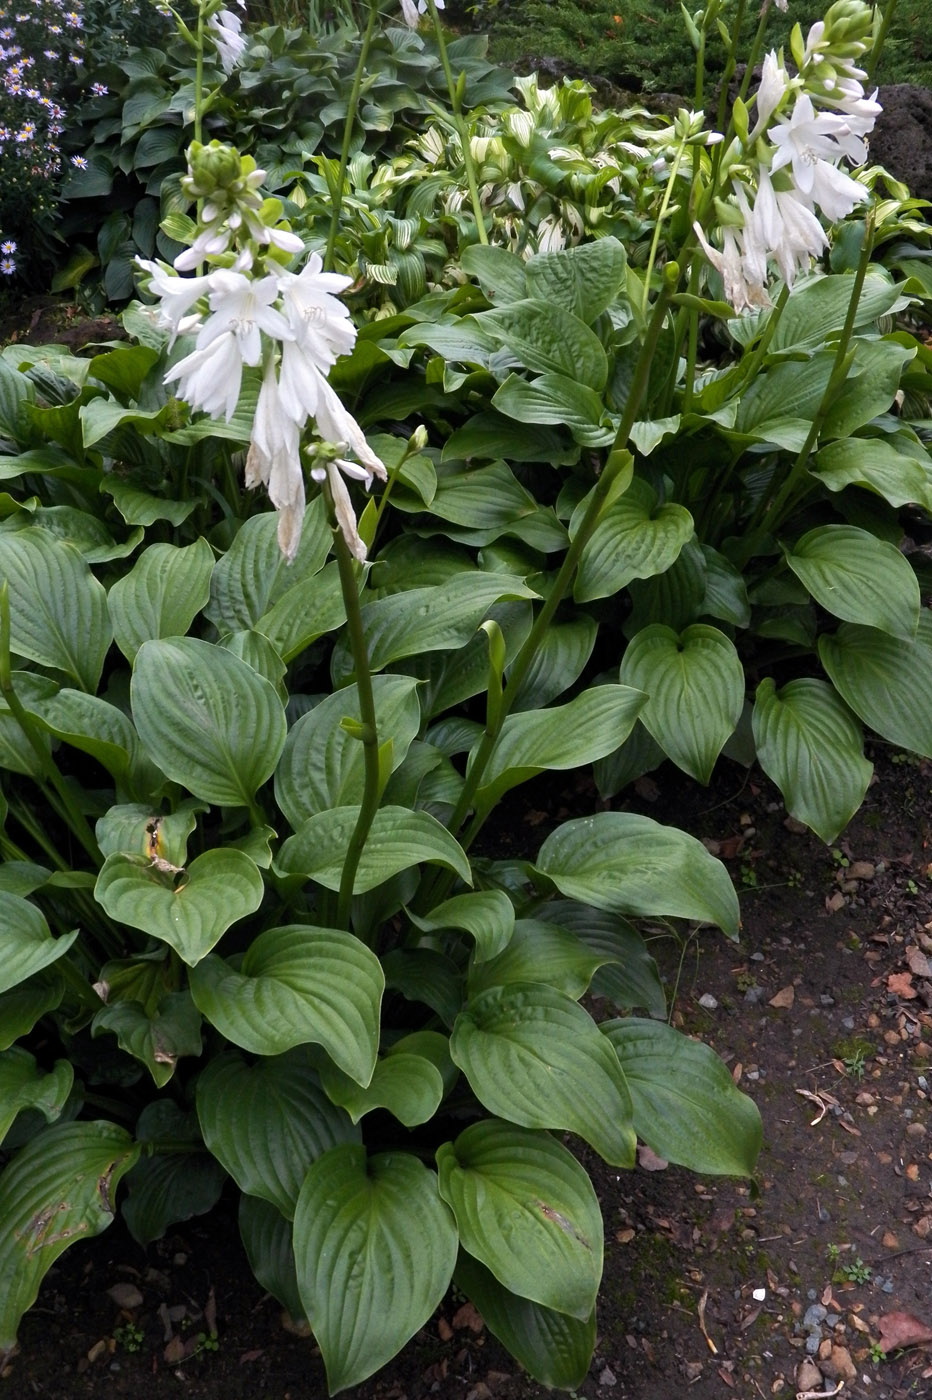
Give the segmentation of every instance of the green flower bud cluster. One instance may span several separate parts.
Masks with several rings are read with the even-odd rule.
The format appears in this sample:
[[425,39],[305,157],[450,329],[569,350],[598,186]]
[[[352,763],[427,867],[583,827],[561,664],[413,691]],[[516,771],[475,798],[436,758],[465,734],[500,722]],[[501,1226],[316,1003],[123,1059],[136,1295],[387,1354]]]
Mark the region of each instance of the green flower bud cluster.
[[859,45],[859,52],[863,52],[870,42],[872,30],[872,8],[862,0],[835,0],[824,17],[826,42],[837,52],[843,52],[844,45]]
[[188,172],[181,180],[182,189],[192,199],[209,199],[216,205],[223,205],[231,209],[245,198],[250,207],[259,207],[255,191],[262,182],[263,172],[257,172],[256,164],[252,157],[241,157],[236,148],[214,139],[207,145],[195,141],[189,146],[187,154]]
[[862,0],[835,0],[822,20],[810,29],[808,41],[804,42],[800,25],[795,25],[791,37],[790,46],[794,61],[807,85],[813,80],[820,87],[831,89],[836,80],[858,76],[858,64],[871,45],[873,36],[873,15],[870,6]]

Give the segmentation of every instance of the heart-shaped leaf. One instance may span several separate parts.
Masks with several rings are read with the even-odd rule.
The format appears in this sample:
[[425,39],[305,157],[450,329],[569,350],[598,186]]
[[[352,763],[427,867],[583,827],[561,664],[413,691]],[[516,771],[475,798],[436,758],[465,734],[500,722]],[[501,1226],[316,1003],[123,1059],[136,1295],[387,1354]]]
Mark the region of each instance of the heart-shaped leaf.
[[437,1153],[440,1194],[454,1212],[462,1246],[485,1265],[506,1288],[533,1301],[581,1319],[588,1319],[594,1308],[602,1272],[603,1232],[598,1202],[590,1178],[569,1151],[549,1135],[497,1120],[484,1120],[468,1127],[455,1141],[442,1144]]
[[116,642],[124,656],[132,663],[143,642],[167,637],[185,635],[197,614],[208,602],[214,555],[206,539],[200,538],[193,544],[182,549],[165,543],[152,545],[141,554],[131,571],[113,584],[108,595],[108,605]]
[[708,853],[697,839],[636,814],[608,812],[564,823],[542,844],[536,868],[550,879],[565,896],[613,913],[680,917],[714,923],[731,936],[737,936],[739,919],[738,900],[725,867]]
[[836,689],[860,718],[889,741],[915,753],[932,756],[932,614],[925,609],[921,612],[916,639],[904,641],[870,628],[848,623],[842,624],[834,635],[820,637],[818,654]]
[[716,628],[696,623],[679,634],[659,623],[637,632],[624,652],[620,674],[622,680],[648,696],[638,718],[667,755],[681,768],[703,784],[708,783],[718,754],[738,723],[744,701],[744,670],[732,641]]
[[[356,873],[353,892],[358,895],[373,889],[401,871],[423,862],[440,864],[452,870],[468,884],[473,883],[469,863],[460,845],[441,823],[424,811],[395,807],[384,807],[377,811],[369,831]],[[351,805],[322,812],[304,822],[298,832],[283,844],[276,865],[284,872],[302,874],[335,891],[340,888],[346,852],[357,821],[359,808]]]
[[336,1068],[321,1068],[321,1080],[331,1100],[345,1109],[354,1123],[375,1109],[385,1109],[407,1127],[412,1127],[430,1120],[437,1111],[444,1093],[443,1077],[434,1063],[418,1054],[401,1052],[389,1055],[378,1061],[369,1084],[364,1088]]
[[47,922],[39,909],[20,896],[0,890],[0,945],[3,949],[3,957],[0,963],[0,992],[4,992],[23,982],[34,973],[52,964],[68,950],[78,936],[78,928],[56,939],[52,937]]
[[325,1362],[331,1395],[365,1379],[392,1357],[429,1318],[447,1290],[456,1260],[457,1234],[452,1215],[437,1193],[437,1177],[411,1155],[397,1151],[369,1158],[361,1145],[334,1147],[310,1167],[299,1195],[294,1224],[294,1242],[299,1292]]
[[92,1238],[113,1221],[118,1182],[138,1157],[140,1149],[125,1130],[109,1122],[84,1121],[53,1124],[30,1140],[0,1174],[0,1355],[9,1351],[14,1345],[21,1316],[35,1301],[43,1277],[60,1254],[77,1240]]
[[585,1321],[542,1306],[509,1291],[477,1260],[461,1249],[454,1273],[454,1281],[478,1309],[486,1325],[537,1382],[547,1387],[574,1391],[580,1387],[588,1372],[596,1340],[596,1320],[595,1309]]
[[529,1128],[556,1128],[576,1132],[613,1165],[632,1166],[635,1144],[628,1091],[615,1057],[605,1055],[604,1038],[586,1011],[570,998],[545,985],[519,985],[491,988],[472,1000],[456,1019],[450,1045],[450,1055],[466,1076],[474,1093],[490,1112],[509,1121]]
[[808,677],[796,678],[777,691],[774,681],[768,677],[758,685],[752,719],[754,739],[760,764],[782,791],[788,812],[811,827],[827,843],[833,842],[861,805],[874,768],[864,757],[861,727],[835,690],[824,681]]
[[332,1147],[348,1142],[359,1143],[361,1135],[346,1113],[328,1098],[321,1085],[313,1064],[320,1057],[300,1046],[284,1054],[262,1058],[250,1065],[237,1053],[226,1054],[214,1059],[197,1079],[197,1112],[206,1145],[246,1193],[264,1198],[291,1220],[308,1166]]
[[785,554],[788,565],[822,607],[841,619],[872,627],[909,641],[915,637],[920,607],[919,584],[909,562],[895,545],[878,538],[866,530],[851,525],[827,525],[809,531]]
[[514,906],[502,890],[485,890],[458,895],[434,907],[427,916],[410,915],[415,926],[424,932],[452,929],[463,930],[471,934],[475,941],[474,961],[479,963],[488,958],[493,958],[506,947],[512,935],[515,922]]
[[95,887],[95,898],[112,918],[168,943],[190,967],[199,962],[214,946],[231,925],[259,909],[265,889],[257,865],[243,852],[230,849],[206,851],[178,874],[161,871],[150,861],[117,853],[107,857]]
[[664,1159],[703,1173],[752,1176],[763,1139],[760,1114],[753,1101],[737,1089],[727,1068],[709,1047],[656,1020],[626,1018],[603,1023],[601,1027],[619,1057],[631,1095],[637,1135]]
[[228,650],[190,637],[146,642],[136,655],[131,690],[133,715],[140,738],[150,757],[168,777],[198,797],[219,805],[249,806],[258,788],[274,771],[286,737],[285,712],[273,686]]
[[265,931],[253,940],[237,971],[215,955],[208,956],[191,973],[191,993],[204,1016],[234,1044],[258,1055],[279,1055],[300,1044],[321,1044],[336,1064],[360,1084],[368,1084],[375,1066],[379,1036],[379,1014],[384,981],[380,962],[360,940],[342,931],[295,924]]
[[[694,532],[692,516],[683,506],[672,503],[658,505],[656,493],[648,483],[640,478],[634,478],[625,493],[605,511],[583,550],[573,594],[578,603],[616,594],[633,579],[645,579],[665,572],[674,562]],[[582,517],[577,511],[569,528],[572,537]]]
[[94,1015],[91,1033],[96,1036],[105,1031],[114,1033],[121,1048],[146,1065],[156,1085],[161,1088],[168,1082],[174,1073],[179,1058],[183,1056],[199,1056],[201,1052],[201,1017],[188,992],[174,992],[162,999],[151,1012],[136,1000],[117,1000],[107,1005]]
[[0,580],[6,579],[9,586],[12,652],[70,675],[84,691],[95,692],[112,635],[106,594],[77,550],[40,529],[29,528],[12,533],[0,533]]

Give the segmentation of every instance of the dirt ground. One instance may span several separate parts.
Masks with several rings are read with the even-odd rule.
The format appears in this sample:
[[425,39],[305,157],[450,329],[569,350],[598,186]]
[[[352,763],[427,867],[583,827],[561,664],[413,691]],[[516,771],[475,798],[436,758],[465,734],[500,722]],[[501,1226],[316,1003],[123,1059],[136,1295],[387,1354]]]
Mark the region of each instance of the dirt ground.
[[[602,1203],[607,1245],[596,1355],[579,1395],[590,1400],[660,1400],[687,1392],[693,1400],[824,1394],[851,1400],[891,1400],[932,1394],[932,1291],[932,847],[932,766],[886,750],[876,753],[878,777],[859,816],[831,851],[787,818],[778,794],[763,778],[726,763],[708,790],[694,787],[669,767],[640,783],[630,806],[693,830],[727,861],[742,896],[743,932],[737,945],[708,930],[682,944],[665,934],[652,945],[667,978],[675,1023],[713,1044],[762,1111],[766,1137],[756,1185],[695,1176],[650,1162],[622,1175],[585,1154]],[[211,1218],[191,1221],[145,1252],[117,1224],[95,1242],[66,1253],[50,1273],[0,1385],[0,1400],[201,1397],[205,1400],[314,1400],[325,1395],[322,1363],[312,1341],[284,1328],[280,1307],[251,1279],[229,1202]],[[547,1392],[521,1375],[472,1310],[452,1297],[388,1369],[349,1394],[353,1400],[530,1400]],[[566,810],[547,811],[545,784],[523,788],[495,839],[504,854],[534,850],[552,825],[596,800],[585,783],[566,797]]]

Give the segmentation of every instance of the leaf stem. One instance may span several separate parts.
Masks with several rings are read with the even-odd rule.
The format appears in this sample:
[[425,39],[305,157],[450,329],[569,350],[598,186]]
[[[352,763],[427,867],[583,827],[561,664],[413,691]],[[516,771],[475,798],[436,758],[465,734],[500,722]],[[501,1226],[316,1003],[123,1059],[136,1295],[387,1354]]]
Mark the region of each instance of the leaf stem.
[[[364,751],[364,792],[355,827],[348,845],[342,871],[337,906],[337,921],[340,928],[349,929],[354,885],[360,859],[381,799],[381,786],[378,731],[371,673],[361,611],[356,572],[352,556],[339,528],[334,524],[334,545],[347,620],[347,629],[354,661],[354,669],[361,716],[361,739]],[[324,487],[330,512],[333,517],[333,503],[326,482]]]
[[887,4],[883,8],[881,24],[866,66],[866,77],[868,84],[872,80],[874,72],[880,59],[888,33],[897,5],[897,0],[887,0]]
[[433,23],[449,94],[453,116],[460,142],[472,207],[477,227],[477,236],[481,244],[489,244],[479,192],[475,164],[470,145],[468,130],[462,114],[462,89],[465,77],[461,73],[460,82],[454,80],[449,60],[444,32],[434,0],[427,0],[428,6]]
[[[579,527],[574,534],[556,579],[547,596],[527,638],[517,654],[493,720],[487,726],[449,823],[449,829],[456,835],[467,816],[504,723],[559,605],[571,587],[579,560],[600,517],[605,503],[618,476],[631,459],[626,445],[648,382],[651,363],[679,277],[679,265],[671,263],[664,268],[663,281],[636,365],[631,387],[616,437]],[[466,848],[471,843],[485,818],[477,813],[463,839]]]
[[332,271],[335,247],[344,193],[344,186],[349,160],[351,142],[356,119],[361,88],[376,21],[379,12],[377,0],[371,0],[367,25],[364,32],[350,96],[344,128],[336,190],[333,195],[333,205],[326,249],[324,257],[324,271]]

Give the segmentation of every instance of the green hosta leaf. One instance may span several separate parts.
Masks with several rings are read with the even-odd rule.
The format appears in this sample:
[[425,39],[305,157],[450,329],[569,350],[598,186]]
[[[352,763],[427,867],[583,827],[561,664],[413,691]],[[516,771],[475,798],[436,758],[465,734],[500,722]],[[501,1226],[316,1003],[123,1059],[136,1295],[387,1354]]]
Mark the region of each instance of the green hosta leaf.
[[281,1055],[265,1057],[250,1065],[239,1054],[229,1053],[214,1059],[197,1079],[197,1113],[206,1145],[245,1193],[263,1198],[292,1220],[302,1181],[309,1165],[335,1145],[360,1141],[360,1133],[344,1110],[336,1105],[323,1090],[314,1067],[319,1057],[302,1046]]
[[469,991],[471,999],[487,988],[517,983],[545,983],[577,1001],[586,992],[597,968],[612,958],[590,948],[573,933],[552,923],[531,919],[516,921],[513,935],[507,947],[495,957],[472,967],[469,976]]
[[706,570],[706,592],[701,607],[701,615],[708,615],[730,623],[739,628],[746,628],[750,622],[751,613],[745,580],[735,567],[720,553],[704,543],[701,548]]
[[504,598],[533,599],[539,596],[519,579],[505,575],[460,573],[437,587],[415,588],[364,605],[362,612],[372,670],[378,670],[403,657],[459,648],[467,643],[494,603]]
[[310,1167],[301,1190],[294,1222],[294,1243],[300,1296],[323,1355],[331,1395],[361,1381],[390,1359],[430,1317],[449,1285],[456,1257],[457,1234],[450,1212],[438,1196],[436,1176],[411,1155],[395,1151],[367,1159],[363,1146],[345,1145],[332,1149]]
[[24,1109],[39,1110],[49,1124],[59,1117],[71,1091],[74,1076],[71,1064],[65,1060],[57,1061],[52,1071],[47,1073],[39,1069],[34,1057],[21,1047],[13,1046],[0,1052],[0,1142],[1,1144],[18,1113]]
[[139,1002],[130,1000],[113,1001],[94,1015],[91,1033],[96,1036],[104,1032],[113,1033],[122,1049],[146,1065],[157,1087],[162,1088],[173,1076],[178,1059],[183,1056],[199,1056],[201,1052],[201,1017],[188,992],[184,991],[167,995],[150,1014]]
[[886,340],[876,341],[857,339],[854,346],[855,356],[844,385],[825,418],[820,435],[823,441],[848,438],[873,419],[892,408],[905,365],[916,356],[915,349]]
[[210,602],[204,611],[222,633],[254,629],[268,633],[259,623],[285,594],[302,585],[309,603],[313,594],[308,581],[321,570],[329,552],[331,542],[324,501],[319,497],[309,505],[306,511],[298,553],[290,564],[283,557],[277,541],[277,515],[273,512],[252,517],[240,527],[229,550],[215,566],[210,585]]
[[512,713],[529,709],[543,708],[573,685],[582,673],[593,651],[598,630],[595,620],[583,613],[575,617],[551,622],[544,635],[523,679],[512,705]]
[[[376,813],[360,858],[353,889],[355,894],[366,893],[401,871],[423,862],[440,864],[454,871],[467,884],[473,883],[469,863],[461,846],[440,823],[426,812],[397,807],[383,807]],[[357,822],[359,807],[351,806],[331,809],[308,819],[282,846],[276,865],[284,872],[302,874],[335,891],[339,890],[347,847]]]
[[0,992],[4,992],[23,982],[34,973],[52,964],[70,948],[80,932],[76,929],[56,939],[52,936],[45,918],[38,908],[20,896],[0,890],[0,945],[3,949],[3,957],[0,963]]
[[601,1028],[618,1054],[631,1094],[636,1132],[659,1156],[698,1173],[752,1176],[763,1139],[760,1113],[753,1101],[737,1089],[726,1066],[709,1047],[658,1021],[627,1018],[604,1023]]
[[637,814],[606,812],[564,823],[545,841],[538,856],[537,870],[548,877],[565,896],[613,913],[680,917],[714,923],[731,936],[737,936],[739,920],[738,902],[727,871],[696,838]]
[[596,1320],[595,1309],[584,1321],[518,1296],[504,1287],[493,1274],[469,1254],[461,1250],[454,1273],[454,1282],[473,1302],[489,1329],[536,1381],[545,1386],[566,1390],[576,1390],[586,1378],[596,1342]]
[[178,804],[175,812],[161,815],[147,803],[118,804],[110,808],[96,824],[95,835],[104,857],[115,853],[150,857],[154,855],[180,869],[187,861],[187,843],[197,824],[197,813],[207,810],[206,804],[188,798]]
[[[198,499],[172,500],[154,495],[135,486],[126,480],[110,476],[101,483],[101,490],[112,497],[115,506],[127,524],[148,527],[161,520],[166,520],[177,529],[199,505]],[[211,551],[211,564],[214,556]]]
[[850,485],[862,487],[879,495],[891,505],[897,507],[916,502],[932,512],[932,465],[916,456],[903,454],[886,440],[869,438],[847,438],[829,444],[818,452],[809,469],[831,491],[837,492]]
[[281,1303],[294,1321],[304,1319],[304,1310],[298,1291],[291,1222],[266,1200],[245,1194],[240,1197],[238,1220],[241,1237],[250,1267],[258,1283]]
[[[440,478],[431,505],[431,514],[438,519],[463,527],[471,543],[487,543],[499,537],[517,523],[535,515],[538,508],[535,499],[518,481],[508,465],[500,461],[483,468],[471,468]],[[424,509],[418,501],[417,510]]]
[[909,641],[915,636],[918,623],[920,600],[919,584],[908,561],[894,545],[877,538],[866,530],[847,525],[827,525],[809,531],[786,554],[786,562],[819,604],[836,617],[879,629]]
[[359,939],[342,931],[295,924],[265,931],[252,941],[237,971],[212,954],[190,973],[192,996],[204,1016],[234,1044],[258,1055],[279,1055],[303,1043],[321,1044],[336,1064],[360,1084],[368,1084],[375,1066],[379,1035],[379,1016],[384,980],[379,961]]
[[259,620],[256,629],[265,635],[286,662],[291,661],[321,636],[341,626],[345,619],[345,611],[337,564],[332,562],[315,575],[312,583],[308,580],[289,589]]
[[253,630],[248,630],[226,635],[222,640],[220,645],[245,662],[261,676],[272,684],[283,704],[288,701],[287,691],[283,683],[288,668],[278,652],[265,635]]
[[474,963],[480,963],[499,954],[507,945],[513,934],[515,919],[514,905],[501,890],[484,890],[458,895],[434,907],[427,916],[410,915],[414,925],[424,933],[449,929],[461,929],[471,934],[475,941]]
[[172,636],[185,636],[195,617],[208,603],[211,572],[215,566],[213,552],[205,539],[201,538],[183,549],[167,544],[154,544],[144,551],[130,572],[113,584],[108,595],[108,604],[116,642],[121,651],[131,663],[144,642]]
[[[781,314],[769,347],[772,353],[781,350],[816,349],[824,345],[828,335],[842,329],[848,314],[854,279],[852,275],[840,274],[822,277],[796,289]],[[864,326],[888,312],[900,297],[900,288],[895,285],[885,269],[873,267],[865,279],[858,304],[856,325]]]
[[169,1099],[159,1099],[148,1104],[139,1117],[136,1132],[139,1143],[161,1142],[190,1144],[192,1150],[142,1157],[129,1173],[127,1179],[128,1197],[122,1207],[122,1215],[134,1239],[143,1246],[161,1238],[169,1227],[212,1210],[219,1200],[226,1178],[223,1167],[204,1149],[195,1113],[185,1111]]
[[587,947],[602,958],[602,964],[594,973],[591,984],[592,994],[610,998],[619,1009],[645,1008],[653,1017],[666,1016],[666,999],[656,961],[650,956],[643,938],[629,922],[619,916],[567,900],[553,900],[544,905],[536,917],[571,932]]
[[443,446],[441,461],[504,458],[513,463],[523,462],[546,463],[553,466],[570,465],[579,457],[579,448],[556,429],[542,425],[522,425],[491,408],[484,412],[475,414],[461,427],[454,430]]
[[657,623],[635,634],[625,651],[620,672],[621,679],[648,696],[639,716],[642,724],[676,765],[704,784],[708,782],[721,749],[737,725],[744,702],[744,670],[732,641],[712,625],[693,624],[678,635],[670,628]]
[[140,738],[148,753],[167,776],[208,802],[233,806],[250,805],[258,788],[273,773],[286,738],[285,711],[272,685],[229,651],[189,637],[146,642],[137,653],[131,687],[133,715]]
[[476,799],[479,809],[487,809],[507,790],[545,770],[564,770],[578,767],[609,754],[627,738],[644,703],[644,694],[626,685],[600,685],[587,690],[565,705],[545,710],[529,710],[510,715],[506,720],[485,772]]
[[613,237],[609,236],[574,247],[535,255],[524,266],[529,295],[543,304],[565,308],[587,324],[591,324],[599,314],[613,304],[625,282],[626,259],[624,246]]
[[859,725],[831,685],[814,678],[797,678],[778,691],[772,678],[766,678],[758,686],[752,720],[757,755],[763,769],[780,788],[789,812],[812,828],[827,843],[833,842],[862,804],[874,767],[863,757],[863,737]]
[[8,581],[11,619],[11,648],[16,654],[70,675],[85,691],[95,692],[112,636],[106,594],[79,553],[71,546],[56,540],[43,530],[26,529],[13,533],[0,533],[0,583]]
[[463,977],[457,965],[449,958],[431,949],[405,949],[393,949],[383,957],[382,962],[387,988],[398,991],[409,1001],[422,1003],[431,1008],[446,1026],[451,1027],[463,1002]]
[[[670,503],[659,505],[653,487],[639,478],[634,478],[626,491],[603,515],[583,550],[573,594],[578,603],[616,594],[633,579],[648,578],[665,572],[674,562],[693,534],[693,520],[686,507]],[[573,536],[581,516],[575,516],[569,530]]]
[[579,317],[559,305],[529,299],[477,314],[471,321],[484,341],[494,348],[504,348],[527,368],[543,373],[554,373],[568,377],[598,392],[605,387],[608,374],[608,361],[600,340]]
[[633,579],[629,586],[631,613],[621,629],[629,639],[649,624],[662,623],[679,631],[698,618],[705,599],[707,583],[705,556],[694,538],[686,543],[675,560],[666,571],[646,579]]
[[463,248],[460,259],[462,268],[470,276],[476,279],[489,299],[500,304],[526,299],[527,293],[526,265],[520,257],[500,247],[474,244]]
[[118,1183],[140,1153],[127,1132],[107,1121],[53,1124],[28,1142],[0,1174],[0,1354],[8,1352],[14,1344],[21,1316],[35,1301],[43,1277],[61,1253],[75,1241],[98,1235],[113,1220]]
[[[364,789],[364,745],[341,724],[346,718],[361,724],[361,712],[356,685],[332,693],[295,723],[288,735],[275,775],[275,800],[295,830],[308,818],[332,808],[361,803]],[[400,766],[421,726],[417,679],[408,676],[384,675],[372,677],[379,743],[392,740],[392,772]]]
[[456,1021],[450,1043],[451,1056],[466,1076],[474,1093],[490,1112],[527,1128],[559,1128],[577,1133],[613,1165],[632,1166],[635,1142],[630,1120],[630,1099],[616,1061],[604,1054],[604,1041],[591,1018],[574,1000],[545,985],[514,985],[504,988],[492,988],[472,999]]
[[385,1109],[408,1128],[429,1121],[437,1111],[444,1094],[444,1082],[440,1070],[429,1060],[418,1054],[400,1052],[379,1059],[369,1085],[364,1088],[338,1070],[324,1067],[321,1072],[322,1082],[331,1100],[345,1109],[354,1123],[374,1109]]
[[463,1248],[483,1263],[506,1289],[540,1304],[585,1320],[594,1308],[602,1271],[603,1231],[598,1202],[590,1179],[571,1153],[548,1134],[498,1120],[484,1120],[468,1127],[454,1142],[444,1143],[437,1151],[439,1192],[454,1212]]
[[[62,688],[51,696],[33,701],[23,700],[25,706],[55,737],[92,756],[100,763],[122,784],[131,779],[133,771],[141,761],[142,755],[135,729],[122,710],[97,696],[69,688]],[[155,782],[159,783],[160,775],[154,773]]]
[[169,944],[190,967],[199,962],[214,946],[231,925],[259,909],[265,889],[257,865],[244,853],[234,849],[215,849],[198,856],[187,868],[177,873],[160,871],[151,861],[118,853],[108,856],[95,885],[95,897],[112,919],[143,931]]
[[863,721],[891,742],[916,753],[932,757],[932,613],[922,610],[915,640],[910,642],[891,637],[872,628],[844,622],[834,635],[819,638],[819,656],[833,684],[847,703]]
[[756,376],[741,395],[735,421],[736,432],[745,438],[760,439],[777,444],[790,451],[798,451],[802,446],[825,391],[834,362],[834,353],[821,352],[804,361],[780,361]]
[[6,1051],[19,1039],[29,1033],[44,1014],[57,1008],[63,1000],[65,989],[64,981],[53,974],[46,974],[0,994],[0,1051]]
[[571,430],[578,441],[591,445],[611,442],[614,438],[614,431],[610,424],[603,425],[604,410],[601,395],[564,375],[545,374],[530,382],[517,374],[510,374],[494,395],[492,403],[497,410],[518,422],[537,424],[563,424]]

